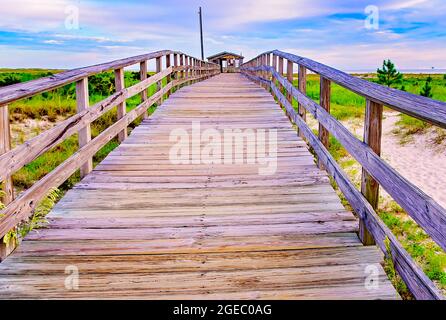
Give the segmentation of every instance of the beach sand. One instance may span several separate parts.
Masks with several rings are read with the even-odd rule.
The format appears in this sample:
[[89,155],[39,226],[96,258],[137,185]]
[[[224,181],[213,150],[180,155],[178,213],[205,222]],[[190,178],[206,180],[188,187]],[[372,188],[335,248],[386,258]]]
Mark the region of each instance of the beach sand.
[[411,141],[404,144],[400,144],[401,138],[392,132],[396,127],[396,123],[399,119],[398,113],[394,112],[385,112],[383,123],[382,158],[386,161],[403,176],[435,200],[441,205],[446,208],[446,145],[435,145],[432,141],[434,133],[430,132],[423,134],[413,134]]

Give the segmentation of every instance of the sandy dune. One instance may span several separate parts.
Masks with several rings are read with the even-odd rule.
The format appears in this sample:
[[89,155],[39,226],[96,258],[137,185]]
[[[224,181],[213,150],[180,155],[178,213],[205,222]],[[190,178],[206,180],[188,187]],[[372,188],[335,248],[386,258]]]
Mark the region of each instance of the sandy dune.
[[431,142],[432,134],[417,134],[413,135],[413,141],[407,143],[403,145],[400,142],[401,138],[391,131],[397,126],[395,124],[399,119],[398,113],[392,112],[386,112],[384,116],[383,125],[382,156],[389,164],[408,180],[414,184],[444,207],[446,207],[446,146],[436,146]]

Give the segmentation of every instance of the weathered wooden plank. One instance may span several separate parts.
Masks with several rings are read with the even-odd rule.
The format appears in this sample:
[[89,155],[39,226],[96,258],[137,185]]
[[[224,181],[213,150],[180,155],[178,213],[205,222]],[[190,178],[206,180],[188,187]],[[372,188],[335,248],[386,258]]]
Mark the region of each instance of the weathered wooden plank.
[[144,240],[129,240],[123,241],[103,240],[51,241],[27,241],[13,253],[17,256],[23,255],[45,257],[73,255],[130,255],[153,254],[185,254],[231,252],[239,252],[295,250],[363,246],[355,233],[335,233],[315,236],[311,235],[301,235],[297,234],[277,236],[278,235],[236,237],[214,238],[210,237],[192,238]]
[[141,240],[172,239],[179,239],[188,237],[197,238],[203,235],[213,238],[218,236],[218,238],[248,236],[266,236],[273,233],[277,236],[284,236],[296,234],[309,235],[319,235],[329,233],[340,233],[355,232],[358,230],[356,221],[331,221],[323,223],[313,222],[307,222],[294,224],[290,223],[285,224],[263,225],[214,226],[180,227],[128,228],[112,228],[114,229],[95,228],[45,229],[30,233],[27,237],[27,240],[39,240],[50,241],[71,240],[75,241],[82,240]]
[[203,272],[216,271],[223,271],[232,269],[245,270],[308,267],[325,265],[364,264],[368,263],[373,264],[382,259],[378,249],[371,247],[340,247],[338,248],[323,248],[315,250],[265,251],[255,252],[238,252],[180,255],[137,255],[121,256],[117,255],[89,256],[65,256],[41,257],[13,255],[0,265],[0,274],[5,275],[54,275],[64,270],[67,265],[77,265],[81,273],[111,274],[142,273],[189,272],[199,271]]
[[[96,298],[100,296],[103,299],[133,299],[164,300],[168,299],[177,300],[203,300],[207,299],[218,300],[230,299],[235,300],[253,300],[255,299],[268,300],[278,299],[283,300],[287,299],[296,300],[369,300],[392,300],[397,298],[390,284],[384,281],[382,286],[382,290],[365,290],[364,283],[352,283],[347,286],[343,284],[337,284],[315,287],[301,287],[294,289],[280,289],[280,288],[260,290],[242,290],[238,287],[236,291],[225,291],[211,292],[207,291],[197,292],[181,292],[153,293],[153,290],[137,290],[103,291],[105,290],[87,292],[76,290],[70,291],[65,298],[78,299]],[[17,290],[18,293],[14,292],[4,297],[9,299],[20,298],[33,298],[38,297],[43,299],[42,294],[43,290],[39,292],[35,292],[24,295],[21,291]],[[61,299],[61,292],[46,292],[45,299]]]
[[127,217],[123,216],[119,218],[105,218],[97,217],[93,214],[87,213],[84,215],[89,215],[89,219],[81,218],[74,218],[69,215],[59,216],[53,214],[48,217],[52,229],[87,228],[92,228],[96,229],[105,228],[141,228],[150,227],[154,228],[167,227],[184,227],[185,225],[193,227],[202,226],[213,226],[260,225],[270,225],[291,223],[295,224],[300,223],[333,222],[348,221],[356,221],[355,217],[350,212],[344,211],[321,211],[317,212],[285,213],[245,213],[242,220],[239,215],[230,214],[226,215],[210,215],[202,216],[198,215],[192,216],[183,215],[173,216],[159,216],[154,219],[147,219],[147,217]]
[[[139,274],[136,282],[134,275],[118,274],[104,274],[100,276],[93,274],[84,274],[77,290],[66,290],[64,283],[66,275],[62,273],[46,277],[51,286],[35,281],[36,277],[24,276],[13,276],[0,280],[0,289],[9,287],[13,295],[24,287],[28,288],[30,294],[41,297],[54,296],[65,291],[67,296],[92,293],[97,294],[104,291],[112,284],[115,294],[125,292],[129,294],[142,291],[151,296],[155,295],[166,296],[177,293],[205,294],[210,292],[219,293],[223,296],[225,292],[295,289],[337,285],[341,284],[345,286],[362,284],[362,291],[366,291],[364,284],[367,276],[364,272],[366,264],[327,266],[311,267],[230,271],[222,272],[217,271],[203,272],[188,272],[171,274],[167,273],[153,274]],[[380,270],[377,276],[379,282],[386,280],[386,275]]]

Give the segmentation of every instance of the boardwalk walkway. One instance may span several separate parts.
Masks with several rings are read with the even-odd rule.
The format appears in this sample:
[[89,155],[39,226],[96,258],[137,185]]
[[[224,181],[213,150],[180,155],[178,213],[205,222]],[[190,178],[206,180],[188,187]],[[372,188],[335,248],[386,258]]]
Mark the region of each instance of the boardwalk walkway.
[[[0,265],[0,298],[100,298],[191,299],[196,298],[337,299],[398,298],[380,265],[383,257],[375,246],[363,247],[357,236],[358,223],[351,212],[344,209],[325,172],[318,169],[311,154],[271,95],[239,74],[221,74],[205,81],[185,87],[171,95],[155,113],[135,129],[128,138],[58,203],[49,216],[49,228],[31,232],[15,252]],[[200,123],[201,128],[277,129],[278,147],[276,172],[271,175],[259,175],[259,164],[172,164],[168,153],[174,143],[168,140],[171,130],[180,128],[191,129],[192,121]],[[79,289],[71,284],[77,270],[79,274]],[[373,287],[367,280],[376,273],[378,285]]]

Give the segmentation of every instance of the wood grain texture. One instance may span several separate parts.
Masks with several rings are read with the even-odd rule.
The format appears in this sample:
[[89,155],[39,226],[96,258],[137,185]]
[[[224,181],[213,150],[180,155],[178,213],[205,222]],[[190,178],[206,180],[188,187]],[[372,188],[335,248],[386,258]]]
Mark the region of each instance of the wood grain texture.
[[[307,71],[305,67],[300,65],[298,67],[298,90],[304,94],[306,95],[307,81]],[[306,109],[302,104],[298,103],[298,110],[299,114],[303,121],[306,121]],[[303,134],[300,133],[300,131],[299,131],[299,135],[303,138]]]
[[[85,78],[76,82],[76,100],[77,112],[80,113],[88,109],[89,107],[89,99],[88,82],[88,78]],[[78,135],[79,148],[81,148],[87,144],[91,141],[91,129],[90,124],[86,124],[85,126],[79,130]],[[93,167],[93,159],[89,158],[85,163],[81,165],[80,169],[80,173],[81,179],[87,175],[92,171]]]
[[[364,141],[379,157],[381,154],[382,117],[383,106],[367,99],[366,106],[364,132]],[[361,191],[364,196],[375,210],[378,207],[379,197],[379,184],[366,170],[362,169],[362,174]],[[375,243],[373,237],[366,228],[364,222],[360,221],[360,229],[359,236],[364,245],[372,245]]]
[[[291,83],[293,83],[293,62],[289,60],[287,60],[287,71],[286,76],[287,80]],[[293,97],[290,92],[287,92],[287,100],[291,103],[292,103]]]
[[[6,154],[11,148],[11,135],[9,113],[8,105],[3,105],[5,106],[0,106],[0,155]],[[0,202],[5,205],[7,205],[14,200],[14,189],[12,177],[8,174],[0,183],[0,189],[3,193],[0,198]],[[15,240],[13,239],[5,243],[3,237],[0,237],[0,262],[6,257],[13,251],[16,246]]]
[[[10,151],[11,147],[11,134],[9,114],[9,109],[8,105],[3,105],[5,106],[0,106],[0,156],[4,156]],[[1,189],[4,193],[0,198],[1,202],[6,205],[10,203],[14,198],[14,192],[13,183],[12,179],[11,174],[6,174],[0,179],[1,183]]]
[[[321,76],[320,79],[320,105],[329,115],[330,111],[331,88],[331,84],[329,80]],[[318,135],[319,139],[326,149],[330,148],[329,147],[329,131],[325,128],[321,122],[319,122],[319,126]],[[321,161],[318,160],[318,164],[319,168],[323,169],[323,165]]]
[[[124,89],[125,89],[124,73],[124,69],[120,68],[115,70],[115,90],[118,92]],[[117,106],[117,120],[121,119],[125,116],[126,112],[126,101],[121,101]],[[118,142],[122,142],[127,138],[128,134],[127,127],[125,127],[122,131],[118,133]]]
[[[382,256],[376,247],[364,247],[357,237],[358,223],[354,216],[343,208],[325,173],[317,168],[310,153],[272,97],[263,89],[239,74],[222,74],[176,91],[117,148],[80,183],[66,194],[48,216],[50,227],[30,233],[13,255],[0,264],[0,298],[24,298],[179,299],[398,299],[380,264]],[[277,129],[277,169],[271,175],[261,176],[258,171],[262,163],[202,163],[174,164],[168,154],[175,141],[170,140],[171,130],[181,128],[191,133],[192,121],[199,122],[202,129]],[[66,290],[65,283],[67,266],[75,266],[79,272],[79,290]],[[371,265],[376,266],[379,289],[369,290],[365,284],[368,275],[366,269]],[[184,81],[196,81],[197,77],[172,81],[163,91]],[[207,143],[192,135],[190,142],[204,147]],[[194,151],[189,155],[192,161],[198,153]],[[125,117],[138,116],[131,111]]]
[[[142,61],[140,64],[140,81],[143,81],[147,79],[147,61]],[[145,89],[141,92],[141,102],[143,102],[146,100],[147,100],[148,95],[148,91],[149,90]],[[148,114],[146,113],[143,114],[143,119],[144,119],[148,118]]]

